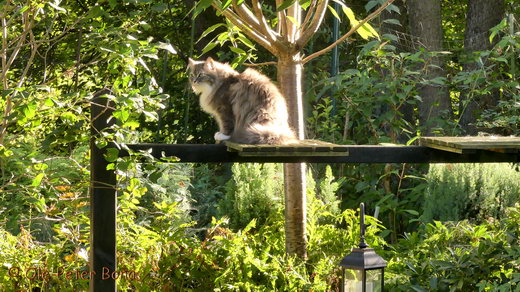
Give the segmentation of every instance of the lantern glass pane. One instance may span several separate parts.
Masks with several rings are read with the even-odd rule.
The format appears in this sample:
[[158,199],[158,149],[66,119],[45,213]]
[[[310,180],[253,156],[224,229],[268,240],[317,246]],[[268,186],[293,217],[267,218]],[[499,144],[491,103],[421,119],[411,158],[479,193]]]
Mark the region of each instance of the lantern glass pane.
[[367,287],[366,291],[369,292],[381,292],[381,288],[382,280],[381,278],[382,274],[382,270],[380,269],[377,269],[373,270],[368,270],[366,271],[367,283]]
[[347,292],[353,292],[362,291],[362,271],[360,270],[346,270],[345,273],[345,284],[344,291]]

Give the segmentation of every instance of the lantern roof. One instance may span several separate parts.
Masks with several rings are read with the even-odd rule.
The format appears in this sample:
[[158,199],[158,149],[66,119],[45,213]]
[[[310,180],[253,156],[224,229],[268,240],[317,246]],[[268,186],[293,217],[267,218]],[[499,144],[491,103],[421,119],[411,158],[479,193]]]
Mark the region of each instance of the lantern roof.
[[363,270],[367,270],[383,268],[387,266],[387,262],[375,252],[373,248],[354,248],[351,253],[344,257],[338,266],[344,267],[350,269]]

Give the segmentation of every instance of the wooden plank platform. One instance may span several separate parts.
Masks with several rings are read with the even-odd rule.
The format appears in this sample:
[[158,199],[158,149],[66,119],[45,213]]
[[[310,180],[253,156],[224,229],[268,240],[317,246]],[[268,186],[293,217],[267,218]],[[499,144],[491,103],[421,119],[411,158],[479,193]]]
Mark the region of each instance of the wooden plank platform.
[[419,141],[421,146],[462,154],[467,154],[474,153],[478,150],[484,150],[503,153],[518,153],[520,150],[520,137],[485,136],[475,136],[469,137],[421,137]]
[[229,152],[237,152],[239,156],[249,157],[247,156],[272,157],[283,157],[294,156],[298,157],[303,156],[349,156],[349,147],[345,145],[341,145],[315,140],[302,140],[294,143],[283,145],[276,145],[258,144],[254,145],[246,144],[240,144],[228,141],[224,142]]

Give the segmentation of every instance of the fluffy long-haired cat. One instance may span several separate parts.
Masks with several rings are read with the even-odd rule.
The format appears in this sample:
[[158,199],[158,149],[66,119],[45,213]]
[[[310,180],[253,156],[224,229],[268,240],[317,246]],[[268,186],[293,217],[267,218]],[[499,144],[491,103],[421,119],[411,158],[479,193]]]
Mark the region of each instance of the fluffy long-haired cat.
[[229,140],[233,142],[245,144],[286,144],[296,140],[295,135],[289,126],[287,108],[285,99],[276,86],[264,75],[253,69],[247,69],[241,73],[237,72],[227,64],[221,63],[209,58],[204,61],[195,61],[189,58],[190,81],[192,88],[196,94],[200,94],[199,101],[202,109],[213,116],[218,123],[219,131],[214,136],[217,141]]

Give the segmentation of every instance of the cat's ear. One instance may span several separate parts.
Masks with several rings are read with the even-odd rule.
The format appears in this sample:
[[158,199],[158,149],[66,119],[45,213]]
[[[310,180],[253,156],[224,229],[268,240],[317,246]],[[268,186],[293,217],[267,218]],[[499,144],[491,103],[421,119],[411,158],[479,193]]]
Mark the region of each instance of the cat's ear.
[[214,64],[214,60],[210,57],[208,57],[205,62],[204,64],[204,68],[207,70],[213,70],[215,66]]
[[188,66],[190,69],[194,67],[195,63],[195,61],[193,59],[189,58],[188,59]]

